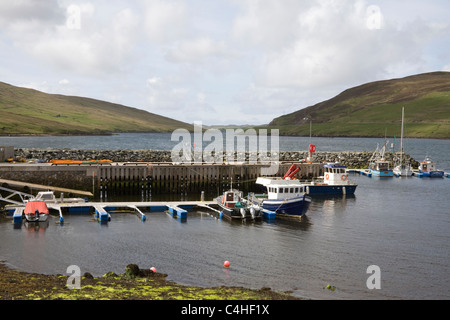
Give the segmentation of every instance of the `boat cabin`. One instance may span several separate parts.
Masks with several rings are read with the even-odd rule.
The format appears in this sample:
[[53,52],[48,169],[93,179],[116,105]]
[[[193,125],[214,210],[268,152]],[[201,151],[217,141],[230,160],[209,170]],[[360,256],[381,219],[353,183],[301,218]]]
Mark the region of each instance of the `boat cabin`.
[[376,162],[370,163],[369,168],[373,170],[380,171],[385,171],[389,170],[389,162],[387,161],[381,160],[377,160]]
[[428,157],[426,157],[424,161],[420,163],[419,170],[422,171],[427,172],[431,172],[436,170],[435,165],[435,163]]
[[53,192],[54,191],[41,191],[43,192],[39,192],[36,197],[35,200],[49,202],[54,203],[56,202],[56,198]]
[[224,193],[222,199],[222,204],[225,206],[229,208],[237,208],[242,207],[241,199],[243,198],[243,194],[241,191],[235,190],[229,190]]
[[330,184],[338,184],[347,183],[348,181],[347,179],[346,166],[342,165],[339,163],[329,163],[325,165],[324,166],[324,182]]
[[303,196],[305,191],[305,186],[301,185],[299,180],[285,180],[281,178],[258,178],[256,183],[265,186],[267,189],[268,199],[271,200],[288,199]]

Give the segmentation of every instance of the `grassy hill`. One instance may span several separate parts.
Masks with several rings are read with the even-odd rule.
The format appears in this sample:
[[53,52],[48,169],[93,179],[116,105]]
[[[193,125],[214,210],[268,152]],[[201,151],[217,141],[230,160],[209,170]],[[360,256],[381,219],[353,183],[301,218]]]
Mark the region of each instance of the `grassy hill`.
[[115,132],[169,132],[179,128],[192,129],[191,125],[165,117],[134,108],[98,100],[82,97],[47,94],[36,90],[17,87],[0,82],[0,135],[11,134],[103,134]]
[[349,89],[331,99],[286,115],[274,119],[268,126],[280,128],[280,134],[309,136],[310,124],[305,118],[312,119],[312,132],[313,136],[383,137],[385,133],[389,136],[400,136],[401,124],[401,108],[405,106],[405,136],[423,138],[450,138],[450,72],[435,72],[411,76],[403,78],[369,83]]

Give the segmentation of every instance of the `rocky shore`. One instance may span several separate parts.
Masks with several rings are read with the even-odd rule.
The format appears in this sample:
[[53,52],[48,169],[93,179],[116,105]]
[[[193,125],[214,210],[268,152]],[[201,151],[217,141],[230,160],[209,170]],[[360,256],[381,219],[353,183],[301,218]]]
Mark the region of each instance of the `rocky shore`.
[[[74,160],[81,161],[104,160],[110,160],[114,162],[172,162],[171,151],[157,150],[130,150],[126,149],[116,150],[91,150],[69,149],[37,149],[15,148],[15,161],[27,162],[32,161],[38,161],[47,162],[53,160]],[[341,152],[318,152],[314,154],[314,162],[334,162],[338,161],[350,168],[363,168],[367,167],[373,152],[359,152],[343,151]],[[299,161],[308,157],[308,151],[280,151],[278,157],[279,161]],[[235,159],[243,159],[245,155],[246,161],[256,158],[247,152],[243,153],[235,154]],[[404,155],[405,162],[417,167],[419,163],[409,155]],[[386,153],[385,158],[393,164],[396,155],[392,153]]]
[[165,279],[167,275],[140,268],[134,264],[127,265],[123,274],[117,274],[110,272],[100,277],[95,277],[86,273],[81,277],[79,289],[72,289],[67,286],[69,276],[61,275],[48,275],[23,272],[9,268],[0,261],[0,300],[124,300],[243,300],[299,300],[286,292],[276,292],[268,288],[262,288],[258,290],[235,287],[223,287],[203,288],[180,285]]

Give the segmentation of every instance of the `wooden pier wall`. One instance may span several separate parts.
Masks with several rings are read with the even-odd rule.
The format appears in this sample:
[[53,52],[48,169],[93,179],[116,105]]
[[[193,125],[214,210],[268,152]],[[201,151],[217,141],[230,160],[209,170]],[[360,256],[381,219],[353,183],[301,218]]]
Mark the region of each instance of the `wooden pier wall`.
[[[107,187],[109,191],[116,190],[129,190],[133,192],[142,188],[151,189],[153,193],[180,192],[184,190],[199,191],[216,190],[219,185],[225,184],[229,185],[232,181],[234,185],[252,185],[261,174],[261,170],[269,165],[257,164],[181,164],[175,165],[171,163],[138,163],[70,164],[0,164],[0,178],[39,184],[97,192]],[[283,176],[290,166],[294,163],[301,169],[297,177],[303,179],[315,177],[323,174],[322,164],[314,163],[284,162],[280,164],[276,176]]]

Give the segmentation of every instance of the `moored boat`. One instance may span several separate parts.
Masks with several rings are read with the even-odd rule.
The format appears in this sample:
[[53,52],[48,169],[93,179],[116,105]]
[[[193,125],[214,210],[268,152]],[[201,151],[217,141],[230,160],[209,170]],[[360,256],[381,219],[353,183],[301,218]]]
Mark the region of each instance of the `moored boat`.
[[47,221],[49,214],[49,210],[45,202],[43,201],[29,201],[25,206],[23,213],[27,222],[42,222]]
[[234,220],[240,220],[244,219],[249,220],[254,220],[262,218],[261,212],[261,208],[255,204],[251,203],[243,197],[243,192],[235,189],[230,189],[220,196],[215,199],[217,203],[221,209],[221,211],[225,217]]
[[442,177],[444,176],[444,172],[440,170],[437,170],[436,167],[435,162],[428,156],[423,160],[425,161],[420,162],[419,168],[419,173],[421,176],[430,177]]
[[380,151],[378,147],[378,145],[376,150],[372,156],[370,160],[368,170],[369,168],[369,172],[372,176],[385,177],[393,177],[393,172],[391,168],[390,170],[389,163],[384,157],[387,141],[385,141],[385,143],[381,149]]
[[53,191],[40,191],[42,192],[38,192],[38,194],[30,201],[43,201],[47,203],[47,204],[56,203],[81,203],[86,202],[86,199],[80,198],[65,198],[62,192],[60,196],[58,199],[55,195]]
[[261,197],[253,197],[251,200],[256,204],[260,206],[265,210],[276,213],[276,216],[285,216],[300,217],[306,213],[311,202],[311,198],[305,194],[305,187],[301,184],[299,180],[293,179],[287,179],[276,177],[258,177],[256,183],[265,187],[268,193]]
[[338,162],[333,163],[328,163],[324,165],[324,176],[314,180],[309,183],[304,184],[305,189],[305,193],[310,195],[319,194],[338,194],[349,195],[354,194],[358,184],[352,183],[349,181],[345,166]]

